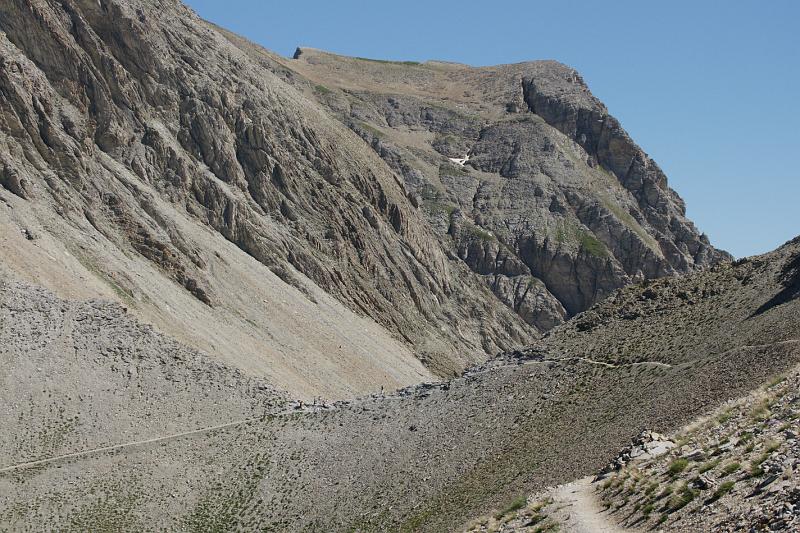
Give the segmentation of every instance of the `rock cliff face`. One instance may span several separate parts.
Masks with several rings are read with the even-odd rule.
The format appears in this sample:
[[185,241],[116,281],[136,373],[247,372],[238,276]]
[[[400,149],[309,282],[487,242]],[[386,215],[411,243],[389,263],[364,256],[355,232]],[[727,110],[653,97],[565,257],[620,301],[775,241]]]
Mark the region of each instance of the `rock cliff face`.
[[103,296],[125,301],[134,314],[199,349],[298,394],[335,396],[405,385],[431,376],[453,374],[491,354],[526,342],[630,281],[684,272],[724,259],[684,217],[683,206],[656,165],[635,145],[571,69],[550,61],[479,69],[440,63],[400,64],[345,58],[308,50],[289,61],[208,24],[175,0],[10,0],[0,5],[0,220],[8,274],[45,284],[66,296]]
[[293,61],[270,58],[306,78],[288,78],[323,103],[355,131],[405,180],[406,187],[418,197],[433,225],[449,237],[460,258],[490,286],[497,297],[532,325],[545,330],[590,306],[614,289],[630,282],[685,272],[729,258],[713,248],[685,217],[684,203],[668,185],[664,173],[632,140],[574,70],[556,62],[546,61],[480,68],[433,62],[421,64],[388,62],[342,57],[311,49],[298,49]]
[[[182,330],[189,341],[198,336],[194,329],[214,331],[219,314],[246,315],[237,324],[258,320],[259,309],[244,312],[240,300],[248,295],[230,294],[221,270],[226,264],[254,259],[298,292],[292,297],[317,305],[320,291],[333,296],[349,310],[320,334],[322,368],[300,369],[315,374],[327,367],[344,372],[327,352],[348,347],[362,352],[365,366],[373,356],[357,337],[373,334],[356,326],[343,341],[333,338],[344,322],[367,317],[382,326],[381,341],[368,349],[375,353],[383,343],[402,360],[412,351],[436,373],[453,373],[474,359],[530,339],[536,332],[490,294],[489,289],[443,245],[412,203],[394,173],[356,135],[225,39],[178,2],[147,0],[129,2],[74,0],[60,3],[14,0],[0,5],[0,142],[3,153],[0,173],[10,211],[29,224],[61,227],[57,240],[71,246],[87,235],[106,245],[102,254],[89,244],[84,254],[93,266],[82,274],[112,280],[118,291],[140,301],[143,317],[153,320],[149,306],[166,309],[160,291],[148,291],[149,285],[172,283],[200,302],[207,321],[198,328],[187,319]],[[377,371],[371,387],[411,383],[426,375],[423,367],[407,360],[410,373],[388,365]],[[111,272],[109,256],[142,258],[153,270],[143,278],[134,272]],[[202,241],[210,238],[229,242],[240,250],[213,253]],[[290,366],[303,346],[286,346],[276,364]],[[385,379],[398,371],[406,377]]]

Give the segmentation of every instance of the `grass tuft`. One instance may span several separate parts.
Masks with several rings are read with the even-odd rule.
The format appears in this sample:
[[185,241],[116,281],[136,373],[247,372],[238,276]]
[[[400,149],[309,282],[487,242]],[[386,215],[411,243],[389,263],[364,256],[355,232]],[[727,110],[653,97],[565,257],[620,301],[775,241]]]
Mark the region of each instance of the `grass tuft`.
[[724,477],[738,471],[741,467],[740,463],[734,462],[726,465],[722,468],[721,473],[721,477]]
[[520,496],[514,500],[503,510],[499,512],[494,517],[499,520],[504,517],[521,509],[527,504],[527,498],[524,496]]
[[735,484],[735,481],[727,481],[722,483],[712,495],[705,503],[712,503],[718,500],[726,494],[730,492],[733,488]]
[[668,467],[667,472],[670,477],[675,477],[679,474],[685,470],[689,463],[688,459],[684,459],[680,458],[673,461]]

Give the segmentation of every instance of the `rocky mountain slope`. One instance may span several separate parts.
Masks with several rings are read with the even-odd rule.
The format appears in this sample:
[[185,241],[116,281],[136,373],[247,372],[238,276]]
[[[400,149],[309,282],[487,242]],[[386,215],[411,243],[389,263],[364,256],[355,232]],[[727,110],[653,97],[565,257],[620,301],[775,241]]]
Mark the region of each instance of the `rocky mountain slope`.
[[463,264],[452,259],[414,207],[394,174],[357,136],[219,35],[178,2],[149,0],[118,2],[13,0],[0,6],[2,75],[0,79],[2,128],[3,237],[10,251],[3,262],[15,274],[62,292],[125,299],[135,314],[183,340],[253,374],[267,376],[280,386],[307,397],[320,393],[338,396],[413,383],[431,374],[416,358],[436,373],[452,373],[480,357],[531,338],[535,331],[505,308]]
[[[410,65],[348,59],[305,49],[295,61],[280,58],[209,24],[175,0],[11,0],[0,5],[0,244],[6,275],[46,286],[63,298],[110,298],[126,305],[134,315],[180,341],[254,377],[263,377],[295,396],[339,398],[455,374],[497,352],[523,344],[627,282],[689,271],[725,259],[685,220],[682,203],[655,164],[638,149],[571,69],[549,62],[478,69],[442,64]],[[468,155],[466,165],[449,160]]]
[[626,288],[552,332],[534,346],[508,354],[453,381],[409,388],[390,395],[316,406],[239,421],[222,428],[216,426],[128,441],[122,434],[113,449],[74,451],[70,456],[0,466],[0,521],[13,529],[39,529],[45,524],[60,523],[67,529],[100,528],[130,530],[166,528],[183,530],[236,529],[362,531],[384,530],[425,531],[460,530],[473,518],[494,509],[506,509],[530,492],[598,472],[632,437],[645,428],[664,433],[678,428],[729,398],[735,398],[800,363],[796,287],[800,237],[773,253],[683,277],[653,281]]
[[661,169],[635,144],[601,102],[592,95],[578,72],[554,61],[543,61],[478,68],[439,62],[393,62],[344,57],[312,49],[299,48],[291,62],[281,59],[228,34],[231,40],[253,56],[266,56],[274,71],[330,109],[333,115],[356,132],[400,175],[435,228],[451,242],[459,257],[491,287],[496,296],[530,324],[544,331],[583,310],[628,282],[684,272],[725,259],[727,254],[716,251],[685,217],[684,201],[670,188]]
[[718,408],[668,436],[644,432],[631,441],[600,474],[519,498],[507,507],[474,520],[468,527],[469,532],[522,533],[557,531],[568,533],[618,533],[660,530],[692,533],[699,531],[796,531],[800,522],[800,477],[796,475],[800,464],[798,436],[800,429],[800,366],[781,374],[748,395],[726,402]]
[[652,460],[632,463],[598,486],[601,499],[623,525],[645,529],[653,524],[673,531],[796,531],[800,526],[800,440],[800,369],[796,368],[785,375],[780,375],[752,394],[724,405],[702,421],[677,432],[674,452]]
[[121,305],[98,300],[79,302],[59,300],[46,290],[25,284],[3,281],[0,285],[0,352],[3,364],[0,374],[0,424],[4,429],[0,438],[0,463],[7,464],[118,444],[121,438],[130,441],[146,439],[158,433],[174,433],[256,417],[282,409],[286,401],[285,395],[273,389],[266,381],[250,378],[236,370],[220,365],[207,355],[189,349],[155,331],[151,326],[138,324]]
[[[597,472],[643,428],[667,433],[799,363],[800,238],[767,255],[732,263],[694,228],[659,168],[629,137],[573,70],[551,61],[478,68],[444,63],[382,62],[301,49],[293,59],[282,58],[202,20],[176,0],[10,0],[0,3],[0,427],[0,530],[108,530],[427,531],[464,530],[475,516],[527,510],[526,495]],[[777,436],[773,422],[746,430]],[[793,411],[788,397],[769,417]]]

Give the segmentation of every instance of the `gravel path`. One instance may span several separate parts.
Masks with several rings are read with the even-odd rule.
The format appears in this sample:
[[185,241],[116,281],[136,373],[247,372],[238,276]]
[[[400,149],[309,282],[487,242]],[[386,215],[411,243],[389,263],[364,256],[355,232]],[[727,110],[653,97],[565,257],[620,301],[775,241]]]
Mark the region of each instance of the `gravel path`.
[[148,439],[134,441],[108,446],[79,451],[11,465],[0,467],[0,473],[42,465],[66,459],[75,458],[98,453],[114,451],[130,447],[164,442],[179,438],[237,426],[248,423],[257,421],[262,419],[257,417],[227,423],[173,434],[165,436]]
[[553,501],[551,508],[557,509],[553,516],[561,526],[560,530],[569,533],[621,533],[631,531],[620,527],[603,511],[595,494],[591,481],[591,477],[586,477],[579,480],[557,487],[551,494]]

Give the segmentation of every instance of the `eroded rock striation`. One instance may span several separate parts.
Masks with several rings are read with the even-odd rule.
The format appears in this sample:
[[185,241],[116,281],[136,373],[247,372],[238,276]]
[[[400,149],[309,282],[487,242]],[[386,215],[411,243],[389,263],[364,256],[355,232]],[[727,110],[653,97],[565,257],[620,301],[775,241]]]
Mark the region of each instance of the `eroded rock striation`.
[[[230,295],[221,279],[220,264],[252,257],[315,303],[309,283],[342,302],[354,315],[367,316],[439,374],[455,373],[475,359],[530,339],[537,332],[495,298],[479,278],[451,254],[408,198],[407,191],[394,173],[360,138],[227,40],[177,1],[69,1],[60,3],[14,0],[0,5],[0,147],[0,182],[7,193],[27,202],[13,205],[37,207],[33,220],[42,222],[54,212],[60,220],[58,241],[74,245],[85,234],[110,245],[109,255],[143,257],[162,277],[178,285],[205,305],[233,315],[246,314],[237,295]],[[242,254],[216,257],[202,244],[209,233],[236,245]],[[120,288],[133,295],[154,281],[131,277]],[[100,254],[90,275],[108,278],[107,258]],[[299,349],[284,346],[283,358],[291,358]],[[191,323],[183,331],[192,340]],[[147,296],[158,303],[158,290]],[[205,328],[215,329],[214,319]]]

